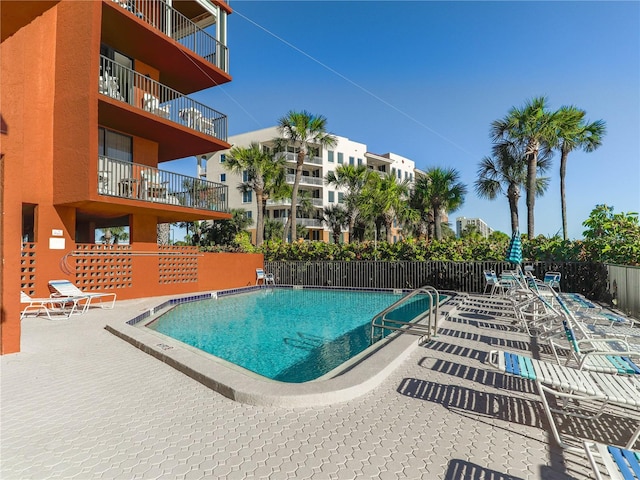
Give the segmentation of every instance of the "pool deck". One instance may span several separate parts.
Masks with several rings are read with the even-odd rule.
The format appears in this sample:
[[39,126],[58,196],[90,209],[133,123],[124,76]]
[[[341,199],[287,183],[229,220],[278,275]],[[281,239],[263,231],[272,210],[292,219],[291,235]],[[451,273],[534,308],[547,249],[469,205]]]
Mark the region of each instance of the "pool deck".
[[[0,356],[0,478],[5,479],[207,479],[346,479],[361,478],[398,479],[488,479],[495,480],[592,478],[585,457],[561,450],[549,435],[541,403],[531,382],[504,376],[485,363],[487,351],[500,348],[518,351],[537,350],[528,337],[509,326],[509,321],[496,321],[488,315],[453,309],[432,343],[416,347],[370,391],[343,402],[310,408],[249,405],[231,400],[105,330],[106,323],[126,321],[162,302],[163,298],[118,301],[114,310],[93,309],[84,315],[65,319],[28,318],[22,321],[22,353]],[[616,422],[618,417],[610,414],[606,421]]]

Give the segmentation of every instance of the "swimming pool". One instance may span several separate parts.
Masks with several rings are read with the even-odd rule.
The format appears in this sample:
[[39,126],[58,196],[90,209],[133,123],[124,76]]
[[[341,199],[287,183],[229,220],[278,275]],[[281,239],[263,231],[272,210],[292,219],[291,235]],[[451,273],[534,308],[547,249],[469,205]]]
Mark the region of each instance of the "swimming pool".
[[[257,291],[210,300],[179,305],[146,325],[147,327],[270,379],[293,383],[307,382],[319,378],[370,347],[370,321],[378,313],[400,299],[401,295],[392,293],[313,289],[292,289],[270,288]],[[419,311],[429,308],[424,296],[417,299],[393,312],[396,318],[408,321]]]

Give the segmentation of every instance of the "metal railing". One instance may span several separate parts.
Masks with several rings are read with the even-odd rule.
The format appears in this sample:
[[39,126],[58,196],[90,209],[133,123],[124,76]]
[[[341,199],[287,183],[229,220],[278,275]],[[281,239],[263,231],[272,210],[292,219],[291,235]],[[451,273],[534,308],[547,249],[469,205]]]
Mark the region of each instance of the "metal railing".
[[[286,161],[290,162],[297,163],[297,154],[290,152],[280,152],[278,158],[284,157]],[[312,156],[306,155],[304,159],[304,163],[312,164],[317,165],[322,165],[323,162],[321,157]]]
[[[137,17],[155,29],[160,31],[186,48],[213,64],[220,69],[229,73],[228,48],[181,13],[169,5],[163,0],[112,0],[117,4]],[[219,15],[227,16],[224,10],[218,9]]]
[[[275,275],[277,284],[371,288],[412,289],[417,288],[421,285],[431,285],[439,290],[445,290],[474,293],[482,293],[486,284],[483,270],[495,270],[499,276],[503,270],[509,270],[514,267],[506,262],[487,261],[482,262],[416,261],[375,261],[371,260],[353,261],[266,261],[264,269]],[[593,300],[605,301],[610,297],[607,292],[607,269],[603,264],[583,262],[536,262],[532,273],[538,278],[543,278],[546,271],[557,271],[562,273],[561,285],[562,291],[580,293]]]
[[111,158],[101,155],[98,160],[98,194],[122,198],[130,198],[150,202],[213,211],[227,212],[228,186],[143,165]]
[[98,84],[99,93],[126,103],[132,106],[213,137],[227,141],[227,116],[184,95],[177,91],[150,78],[120,64],[104,56],[100,56],[100,74]]
[[[394,331],[421,336],[428,340],[437,333],[438,325],[440,296],[437,290],[429,285],[414,290],[375,316],[371,321],[371,344],[378,338],[384,337],[385,330]],[[420,296],[424,298],[414,298]]]
[[[307,218],[303,218],[297,217],[296,220],[296,224],[301,226],[308,227],[322,227],[322,220],[318,219]],[[285,224],[286,224],[288,217],[280,217],[271,220]]]
[[[291,199],[284,199],[280,200],[267,200],[267,206],[271,207],[274,206],[290,206],[291,204]],[[322,207],[324,204],[322,199],[316,198],[309,199],[311,205],[316,206]]]
[[625,313],[637,319],[640,319],[640,267],[632,266],[607,265],[609,286],[609,292],[612,297],[612,301],[616,307]]
[[[308,185],[321,186],[324,184],[323,178],[306,176],[300,176],[300,184]],[[295,175],[287,174],[286,177],[286,182],[292,184],[294,183],[295,179]]]

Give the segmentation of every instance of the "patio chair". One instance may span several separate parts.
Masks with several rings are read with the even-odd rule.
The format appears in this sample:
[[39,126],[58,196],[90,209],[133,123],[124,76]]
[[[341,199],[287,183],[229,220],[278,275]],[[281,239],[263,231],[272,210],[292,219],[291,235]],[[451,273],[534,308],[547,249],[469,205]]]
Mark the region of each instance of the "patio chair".
[[103,309],[113,309],[115,305],[116,297],[115,293],[84,292],[68,280],[52,280],[48,282],[51,293],[60,297],[82,297],[86,299],[83,309],[84,313],[91,305],[93,300],[95,299],[99,300],[99,306]]
[[561,293],[560,283],[561,277],[561,272],[555,272],[551,271],[545,273],[544,277],[543,282],[551,288]]
[[153,201],[159,201],[163,202],[167,201],[167,187],[169,182],[161,180],[159,172],[155,170],[148,169],[141,172],[141,198]]
[[256,271],[256,284],[257,286],[261,280],[264,286],[265,285],[269,285],[267,284],[275,285],[275,280],[273,274],[269,273],[267,273],[261,268],[257,268]]
[[25,318],[28,314],[33,314],[38,315],[43,312],[47,315],[47,318],[52,319],[50,314],[62,314],[67,318],[76,313],[83,313],[78,311],[79,304],[82,300],[86,300],[87,296],[71,296],[47,298],[34,298],[21,291],[21,303],[26,305],[21,313],[21,319]]
[[149,93],[143,93],[143,109],[156,115],[166,118],[170,118],[170,105],[161,106],[157,97]]
[[[567,444],[561,437],[553,413],[575,418],[592,419],[600,417],[609,403],[640,412],[640,376],[623,376],[594,372],[589,372],[503,351],[494,350],[489,353],[488,363],[504,373],[528,379],[535,382],[555,440],[564,449],[580,452],[581,450]],[[581,410],[574,410],[575,402],[597,402],[601,405],[593,414],[588,415]],[[640,424],[624,447],[630,450],[640,436]],[[560,408],[552,408],[547,395],[555,397]]]
[[634,451],[594,442],[584,442],[584,450],[593,470],[596,480],[603,480],[602,471],[603,469],[609,478],[616,480],[640,480],[640,451]]

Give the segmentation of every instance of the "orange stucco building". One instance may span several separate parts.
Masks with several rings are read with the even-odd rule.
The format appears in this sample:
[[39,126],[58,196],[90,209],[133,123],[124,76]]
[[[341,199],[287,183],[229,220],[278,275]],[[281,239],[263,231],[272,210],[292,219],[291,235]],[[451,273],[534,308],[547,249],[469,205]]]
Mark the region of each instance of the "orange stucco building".
[[[74,0],[40,1],[3,1],[1,5],[0,166],[2,222],[0,228],[2,271],[0,276],[1,314],[1,353],[17,352],[20,347],[20,291],[39,297],[49,295],[48,280],[67,278],[84,290],[116,292],[119,299],[182,293],[245,285],[255,282],[255,268],[263,264],[261,255],[201,255],[195,248],[158,245],[157,225],[166,223],[229,218],[226,186],[164,170],[163,162],[228,148],[226,115],[191,98],[192,93],[231,81],[228,65],[226,20],[232,9],[220,0]],[[125,231],[128,241],[118,244],[113,240]]]

